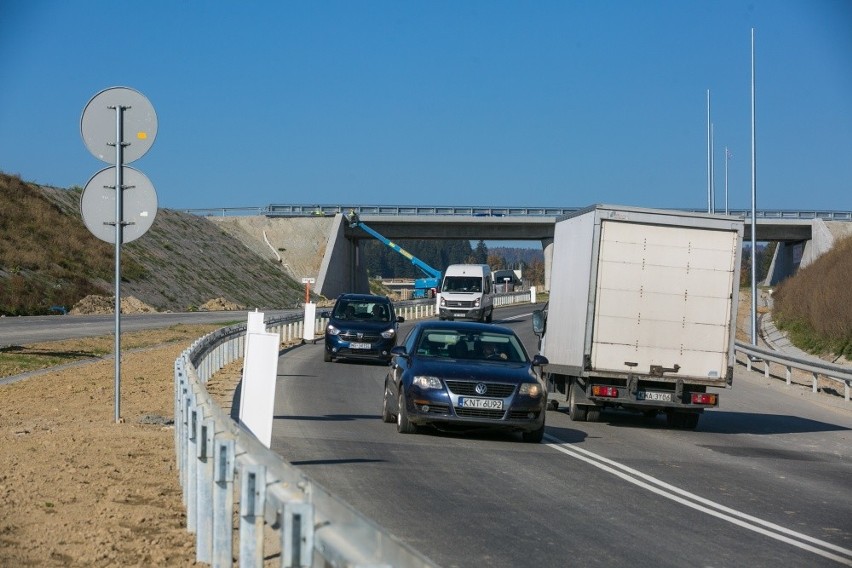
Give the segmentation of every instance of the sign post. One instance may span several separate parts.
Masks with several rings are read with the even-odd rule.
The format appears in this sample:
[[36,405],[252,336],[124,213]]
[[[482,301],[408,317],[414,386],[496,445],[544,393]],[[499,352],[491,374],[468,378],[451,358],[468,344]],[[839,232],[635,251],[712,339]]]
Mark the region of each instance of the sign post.
[[[81,134],[85,145],[95,157],[114,166],[100,171],[89,180],[81,197],[81,213],[86,226],[97,238],[115,244],[115,421],[120,423],[120,341],[121,319],[120,272],[121,243],[134,240],[146,232],[153,223],[157,210],[157,199],[153,186],[144,174],[124,165],[138,159],[148,151],[156,138],[157,128],[156,114],[148,99],[135,90],[122,87],[113,87],[96,94],[85,106],[81,119]],[[130,133],[129,140],[125,138],[125,133]]]
[[306,286],[305,308],[303,320],[303,341],[310,341],[315,342],[315,337],[316,327],[315,323],[316,313],[316,305],[310,302],[310,285],[315,283],[315,278],[306,277],[301,280]]

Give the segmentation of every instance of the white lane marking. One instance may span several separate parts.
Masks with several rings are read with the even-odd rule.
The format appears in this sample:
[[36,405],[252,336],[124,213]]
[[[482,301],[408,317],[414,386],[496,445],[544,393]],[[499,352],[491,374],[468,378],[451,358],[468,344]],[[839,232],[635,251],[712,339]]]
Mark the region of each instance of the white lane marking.
[[[580,460],[666,498],[747,529],[811,552],[844,565],[852,566],[852,550],[841,547],[757,518],[716,503],[669,484],[624,465],[546,434],[545,438],[550,442],[547,446],[565,454]],[[821,549],[806,543],[811,543],[828,550]],[[844,556],[831,553],[826,550],[838,552]]]
[[532,316],[532,312],[527,312],[529,313],[519,314],[512,316],[501,318],[499,319],[502,321],[509,321],[521,319]]

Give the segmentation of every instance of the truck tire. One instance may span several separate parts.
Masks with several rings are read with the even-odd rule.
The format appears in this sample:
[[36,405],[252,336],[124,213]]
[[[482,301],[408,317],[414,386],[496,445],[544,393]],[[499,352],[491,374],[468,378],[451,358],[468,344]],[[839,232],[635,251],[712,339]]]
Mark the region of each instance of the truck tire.
[[672,411],[667,413],[666,418],[668,426],[673,428],[682,429],[696,429],[700,416],[700,414],[696,412],[682,412]]
[[687,429],[694,429],[697,427],[700,417],[700,413],[694,412],[684,413],[683,417],[682,428]]
[[587,406],[586,409],[586,420],[589,422],[599,422],[601,414],[601,409],[596,406]]
[[576,387],[572,384],[569,389],[569,399],[568,403],[569,409],[569,415],[572,421],[586,421],[587,417],[587,406],[576,404],[575,389]]
[[493,307],[488,313],[488,314],[485,318],[485,323],[490,323],[492,322],[493,314]]

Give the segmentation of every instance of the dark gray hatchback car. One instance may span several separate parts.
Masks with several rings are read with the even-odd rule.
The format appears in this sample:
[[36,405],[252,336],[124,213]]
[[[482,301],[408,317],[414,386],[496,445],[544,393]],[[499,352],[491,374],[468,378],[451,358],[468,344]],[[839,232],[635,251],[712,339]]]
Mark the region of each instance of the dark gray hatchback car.
[[338,298],[332,312],[322,312],[321,316],[329,319],[325,332],[324,361],[330,362],[337,358],[367,359],[388,363],[392,357],[390,351],[397,344],[398,324],[405,319],[396,315],[392,302],[385,296],[359,294],[343,294]]

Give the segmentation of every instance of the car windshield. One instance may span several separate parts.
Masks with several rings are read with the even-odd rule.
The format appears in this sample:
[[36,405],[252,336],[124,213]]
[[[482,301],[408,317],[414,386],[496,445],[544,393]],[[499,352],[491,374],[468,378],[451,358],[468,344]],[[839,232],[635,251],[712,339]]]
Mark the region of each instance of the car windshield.
[[415,354],[433,357],[443,357],[456,359],[507,362],[528,362],[528,358],[517,337],[513,334],[486,332],[464,332],[453,329],[441,329],[437,328],[425,330],[420,336]]
[[481,292],[482,290],[481,285],[482,277],[464,276],[447,276],[444,280],[442,288],[442,291],[451,292]]
[[342,320],[365,320],[383,322],[390,322],[390,313],[389,304],[381,302],[365,301],[341,301],[336,306],[331,317]]

